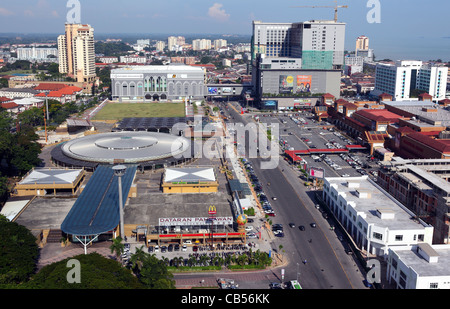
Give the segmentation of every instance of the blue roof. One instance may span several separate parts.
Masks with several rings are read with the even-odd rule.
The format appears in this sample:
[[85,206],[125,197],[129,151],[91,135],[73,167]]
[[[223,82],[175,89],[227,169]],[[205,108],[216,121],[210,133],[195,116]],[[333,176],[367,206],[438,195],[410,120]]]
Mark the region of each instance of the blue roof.
[[[61,230],[65,233],[71,235],[86,236],[102,234],[112,230],[118,226],[120,221],[119,206],[118,178],[114,176],[112,165],[106,166],[99,165],[91,177],[88,183],[78,198],[61,225]],[[127,165],[126,173],[122,177],[122,189],[123,205],[125,205],[132,183],[136,173],[137,165]]]

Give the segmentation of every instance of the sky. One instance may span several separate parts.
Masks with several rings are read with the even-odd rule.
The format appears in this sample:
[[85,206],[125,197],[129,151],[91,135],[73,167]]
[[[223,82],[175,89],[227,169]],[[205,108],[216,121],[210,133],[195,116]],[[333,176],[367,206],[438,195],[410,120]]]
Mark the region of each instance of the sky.
[[[95,33],[164,34],[172,35],[211,34],[236,34],[251,35],[253,19],[265,22],[299,22],[313,20],[333,19],[335,2],[330,0],[173,0],[47,0],[0,0],[0,33],[63,33],[67,15],[73,6],[67,7],[70,1],[80,2],[81,21],[94,27]],[[370,37],[370,48],[373,48],[377,59],[412,59],[419,60],[442,59],[450,62],[450,28],[448,24],[448,15],[450,7],[450,0],[338,0],[338,4],[349,6],[338,10],[338,21],[346,23],[346,48],[354,51],[356,38],[361,35]],[[296,6],[331,6],[331,8],[300,8]],[[371,23],[369,16],[376,17],[379,22]]]

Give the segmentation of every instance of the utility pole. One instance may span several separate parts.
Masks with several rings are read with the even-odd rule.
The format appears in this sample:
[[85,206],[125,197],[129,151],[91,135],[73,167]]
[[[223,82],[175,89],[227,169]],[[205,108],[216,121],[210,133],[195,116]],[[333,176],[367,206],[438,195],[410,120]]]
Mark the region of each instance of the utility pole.
[[122,188],[121,179],[123,175],[124,175],[126,170],[126,166],[122,165],[117,165],[112,168],[114,170],[114,174],[118,177],[119,202],[120,226],[120,236],[124,241],[124,220],[123,207]]

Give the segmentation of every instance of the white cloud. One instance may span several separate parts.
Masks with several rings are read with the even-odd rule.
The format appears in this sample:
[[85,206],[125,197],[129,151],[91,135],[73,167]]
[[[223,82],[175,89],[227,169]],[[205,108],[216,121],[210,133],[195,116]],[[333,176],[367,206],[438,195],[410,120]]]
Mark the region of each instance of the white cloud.
[[222,7],[223,5],[219,3],[214,3],[214,5],[213,6],[209,8],[208,13],[209,16],[217,20],[222,22],[226,21],[230,18],[230,14],[227,14],[223,8],[222,10]]
[[0,8],[0,16],[9,16],[14,15],[14,13],[4,8]]

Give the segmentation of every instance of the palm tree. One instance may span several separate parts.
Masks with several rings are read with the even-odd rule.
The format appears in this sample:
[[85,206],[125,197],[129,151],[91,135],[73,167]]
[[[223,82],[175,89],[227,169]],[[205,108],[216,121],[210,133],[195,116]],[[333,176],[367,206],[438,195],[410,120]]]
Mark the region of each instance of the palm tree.
[[166,257],[162,257],[161,259],[163,263],[167,266],[169,265],[169,259]]
[[115,253],[116,257],[117,261],[121,255],[124,251],[124,245],[122,242],[122,238],[119,236],[114,239],[112,244],[110,247],[111,253]]
[[202,255],[200,258],[200,263],[204,265],[205,266],[207,266],[209,257],[205,255]]
[[137,268],[138,271],[140,271],[142,267],[143,263],[145,259],[148,255],[149,254],[145,252],[143,248],[144,246],[142,245],[141,247],[136,249],[135,253],[131,255],[130,261],[133,269]]

